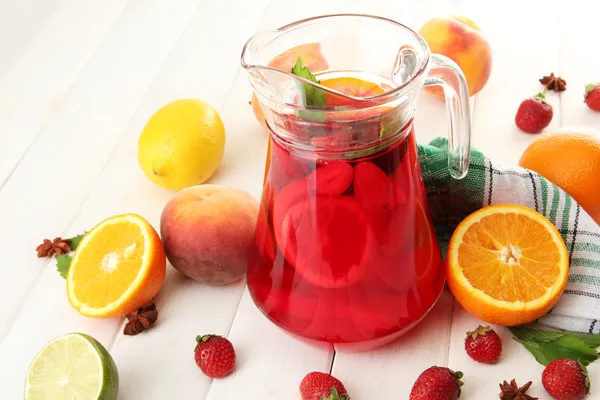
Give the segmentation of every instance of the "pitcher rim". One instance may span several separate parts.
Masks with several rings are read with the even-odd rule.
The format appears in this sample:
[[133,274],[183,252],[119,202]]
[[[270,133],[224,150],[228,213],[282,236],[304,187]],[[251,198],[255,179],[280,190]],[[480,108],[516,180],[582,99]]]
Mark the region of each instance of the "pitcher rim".
[[[261,69],[284,74],[292,77],[295,79],[308,84],[317,86],[325,91],[349,98],[356,101],[368,103],[364,106],[369,107],[369,102],[385,99],[393,96],[409,87],[414,85],[422,75],[426,72],[430,62],[431,56],[431,51],[427,43],[424,38],[411,28],[403,24],[392,19],[375,15],[358,13],[338,13],[336,14],[325,14],[302,19],[271,30],[267,29],[259,31],[250,37],[243,46],[240,61],[242,67],[247,70],[257,69]],[[390,90],[383,93],[368,97],[356,97],[315,83],[286,71],[267,65],[248,64],[245,59],[249,48],[257,38],[268,33],[284,33],[302,25],[315,21],[325,19],[334,18],[336,17],[358,17],[371,19],[389,23],[408,32],[417,42],[425,52],[426,56],[416,72],[411,78],[399,86],[395,87]]]

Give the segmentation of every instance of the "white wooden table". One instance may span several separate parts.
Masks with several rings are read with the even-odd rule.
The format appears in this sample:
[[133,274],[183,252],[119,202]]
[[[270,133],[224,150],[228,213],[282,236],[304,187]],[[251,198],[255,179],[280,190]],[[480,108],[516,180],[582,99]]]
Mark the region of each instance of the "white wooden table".
[[[464,13],[479,22],[493,45],[494,63],[490,82],[473,100],[473,143],[497,161],[514,164],[533,136],[519,132],[514,125],[514,114],[521,100],[540,91],[537,79],[553,71],[568,80],[567,92],[548,95],[556,113],[550,129],[577,124],[600,129],[600,117],[582,104],[584,83],[600,79],[600,57],[597,26],[598,2],[586,1],[502,2],[501,7],[477,0],[431,1],[385,0],[0,0],[0,299],[0,399],[20,399],[29,362],[44,344],[60,334],[78,331],[93,335],[109,349],[118,364],[121,380],[120,399],[296,399],[298,383],[308,371],[329,371],[342,380],[355,400],[406,399],[419,372],[432,365],[447,365],[465,373],[464,399],[496,399],[500,380],[516,378],[520,384],[533,379],[531,394],[549,400],[541,385],[542,368],[504,329],[498,328],[505,345],[501,362],[493,367],[473,363],[462,348],[465,332],[479,324],[445,293],[433,312],[418,328],[390,346],[369,352],[355,354],[307,344],[284,334],[259,313],[242,283],[215,289],[184,278],[170,267],[158,300],[159,323],[151,330],[132,338],[122,335],[123,319],[89,319],[78,314],[66,301],[65,282],[55,270],[55,262],[36,258],[34,249],[42,238],[78,234],[110,215],[128,212],[140,213],[158,228],[160,210],[172,193],[151,184],[137,166],[136,140],[148,117],[165,102],[186,97],[201,98],[218,108],[227,128],[227,145],[223,163],[212,182],[234,185],[259,198],[267,138],[256,121],[248,104],[251,89],[238,61],[243,44],[254,32],[318,14],[350,12],[377,14],[401,21],[416,29],[430,16],[447,12]],[[228,378],[214,381],[203,375],[193,363],[194,336],[203,332],[228,335],[238,354],[237,371]],[[422,95],[416,120],[419,141],[446,134],[445,109],[437,100]],[[593,392],[589,399],[600,399],[600,365],[590,367]]]

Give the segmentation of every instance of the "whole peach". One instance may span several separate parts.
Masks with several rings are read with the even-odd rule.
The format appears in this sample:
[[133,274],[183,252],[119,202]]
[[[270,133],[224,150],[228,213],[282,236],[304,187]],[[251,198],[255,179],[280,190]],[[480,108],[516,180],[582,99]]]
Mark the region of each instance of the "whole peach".
[[[449,17],[436,17],[429,20],[420,28],[419,33],[427,42],[432,53],[442,54],[448,57],[458,64],[465,76],[469,89],[470,96],[479,92],[486,84],[490,76],[492,65],[492,52],[489,42],[476,23],[464,16],[451,16]],[[443,98],[441,88],[427,88],[437,96]]]
[[246,270],[249,251],[254,239],[258,208],[256,200],[245,191],[225,186],[205,184],[187,188],[180,191],[168,201],[162,212],[160,230],[167,257],[172,266],[190,278],[211,285],[226,285],[242,278]]

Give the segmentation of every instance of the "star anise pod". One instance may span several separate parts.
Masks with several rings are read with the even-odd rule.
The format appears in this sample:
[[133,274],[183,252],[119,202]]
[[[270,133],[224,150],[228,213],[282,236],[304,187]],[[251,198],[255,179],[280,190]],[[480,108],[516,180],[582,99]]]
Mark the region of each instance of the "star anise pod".
[[70,246],[71,240],[69,239],[61,239],[60,237],[56,237],[52,242],[48,239],[44,239],[42,244],[36,247],[37,255],[38,258],[46,257],[51,258],[55,254],[61,255],[69,253],[71,250]]
[[545,76],[538,81],[549,90],[553,90],[557,92],[561,92],[566,90],[566,81],[563,79],[554,75],[552,72],[549,76]]
[[538,398],[527,395],[526,392],[532,384],[531,380],[521,387],[519,387],[514,378],[510,384],[506,381],[498,385],[500,386],[501,392],[498,397],[503,400],[538,400]]
[[131,314],[127,315],[128,321],[124,328],[123,334],[127,335],[136,335],[150,328],[156,321],[158,316],[158,312],[154,303],[148,305],[140,308],[135,312]]

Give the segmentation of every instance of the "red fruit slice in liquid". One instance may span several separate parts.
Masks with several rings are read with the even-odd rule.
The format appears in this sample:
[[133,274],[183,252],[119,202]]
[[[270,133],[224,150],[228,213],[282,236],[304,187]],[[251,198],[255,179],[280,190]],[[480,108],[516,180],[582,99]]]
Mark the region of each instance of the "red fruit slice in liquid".
[[417,201],[416,207],[415,226],[415,240],[414,238],[415,253],[416,275],[419,286],[425,289],[433,283],[443,272],[441,266],[441,256],[436,237],[433,237],[434,233],[433,228],[430,224],[426,211],[420,201]]
[[338,196],[345,192],[352,183],[354,176],[354,170],[352,166],[346,162],[337,161],[324,164],[311,173],[307,178],[309,193],[324,196]]
[[379,209],[387,209],[391,207],[393,198],[393,188],[395,185],[392,181],[381,169],[371,162],[360,162],[355,167],[354,191],[358,201],[366,210]]
[[350,164],[343,162],[333,162],[319,167],[306,177],[290,183],[284,186],[276,196],[273,209],[273,223],[277,241],[282,251],[285,251],[285,246],[282,242],[283,238],[281,234],[281,229],[285,216],[293,205],[308,200],[310,195],[311,197],[320,196],[338,196],[345,192],[350,186],[353,180],[354,170]]
[[364,212],[358,203],[351,197],[329,197],[317,196],[292,206],[284,217],[277,240],[287,259],[305,279],[317,286],[328,288],[338,288],[345,287],[360,280],[364,273],[371,256],[373,236]]
[[371,162],[360,162],[355,166],[354,177],[354,191],[357,199],[367,213],[370,222],[376,234],[379,243],[386,252],[393,251],[395,247],[401,246],[400,240],[406,235],[406,216],[409,211],[407,207],[407,199],[401,186],[397,184],[394,177],[389,177],[377,166]]
[[271,145],[272,150],[269,154],[269,161],[270,165],[269,172],[269,181],[273,187],[277,190],[283,185],[306,176],[314,169],[314,162],[297,157],[292,154],[288,151],[275,144],[276,145]]

